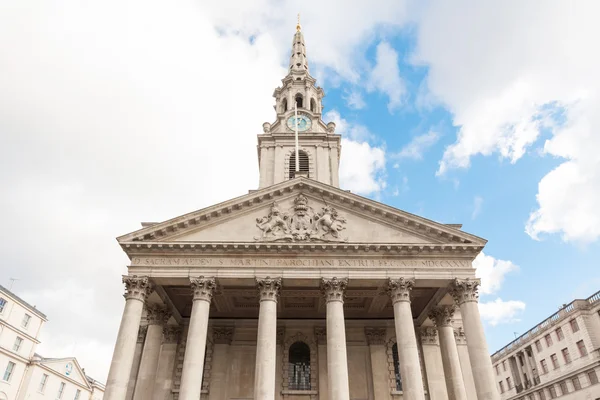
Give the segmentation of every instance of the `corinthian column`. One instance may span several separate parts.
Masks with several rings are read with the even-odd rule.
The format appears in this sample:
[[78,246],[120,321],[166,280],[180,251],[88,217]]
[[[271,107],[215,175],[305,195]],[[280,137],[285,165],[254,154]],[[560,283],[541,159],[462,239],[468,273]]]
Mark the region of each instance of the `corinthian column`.
[[449,400],[467,400],[467,396],[462,374],[458,352],[453,329],[452,322],[454,315],[454,306],[441,306],[430,310],[429,317],[434,323],[437,326],[440,344],[442,360],[448,395]]
[[414,280],[401,278],[397,280],[389,279],[388,284],[388,293],[392,300],[394,311],[394,315],[399,364],[402,382],[403,400],[425,400],[415,331],[410,302],[410,293],[414,284]]
[[156,374],[153,391],[151,398],[154,400],[162,400],[167,398],[171,392],[172,386],[173,367],[175,366],[177,345],[181,332],[181,328],[178,326],[168,326],[168,325],[163,328],[163,338]]
[[124,276],[123,281],[126,287],[126,291],[125,295],[126,301],[112,359],[107,381],[104,399],[109,400],[121,400],[125,399],[126,394],[133,362],[139,327],[140,322],[145,301],[152,288],[152,284],[149,282],[148,277]]
[[348,280],[344,279],[339,280],[335,277],[331,279],[322,279],[321,288],[323,294],[326,302],[326,322],[327,344],[327,367],[329,383],[328,386],[328,400],[349,400],[349,388],[348,369],[346,345],[345,324],[343,306],[343,300]]
[[183,365],[179,399],[182,400],[196,400],[200,399],[207,334],[210,304],[216,284],[214,278],[205,278],[202,276],[197,278],[190,278],[190,282],[194,293],[192,309],[188,331],[187,341]]
[[281,286],[281,278],[272,279],[268,277],[265,279],[256,279],[259,292],[260,302],[258,327],[254,393],[254,400],[273,400],[275,396],[276,354],[277,330],[277,302]]
[[456,302],[460,307],[463,324],[475,385],[478,400],[499,400],[500,396],[495,385],[491,360],[486,341],[478,307],[478,288],[480,284],[480,279],[473,280],[469,279],[463,280],[455,279],[451,286],[451,294]]
[[389,374],[387,358],[388,358],[387,351],[385,344],[386,336],[386,327],[365,327],[365,336],[369,346],[373,381],[373,385],[374,399],[388,399],[390,391]]
[[427,378],[429,400],[447,400],[448,398],[446,383],[440,349],[438,343],[437,328],[431,327],[421,327],[419,334],[421,342],[425,371]]

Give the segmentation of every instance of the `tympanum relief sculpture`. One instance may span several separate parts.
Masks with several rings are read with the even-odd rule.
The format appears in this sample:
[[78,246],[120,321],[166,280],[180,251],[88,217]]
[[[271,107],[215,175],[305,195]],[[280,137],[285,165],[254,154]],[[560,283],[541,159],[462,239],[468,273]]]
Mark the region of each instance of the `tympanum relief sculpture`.
[[327,205],[317,212],[308,205],[308,200],[304,195],[300,194],[294,200],[294,205],[286,212],[281,211],[277,203],[272,204],[269,214],[261,218],[257,218],[256,226],[260,229],[261,235],[254,238],[259,241],[325,241],[340,242],[347,241],[347,238],[341,236],[341,232],[345,229],[346,219],[339,215],[337,211],[334,207]]

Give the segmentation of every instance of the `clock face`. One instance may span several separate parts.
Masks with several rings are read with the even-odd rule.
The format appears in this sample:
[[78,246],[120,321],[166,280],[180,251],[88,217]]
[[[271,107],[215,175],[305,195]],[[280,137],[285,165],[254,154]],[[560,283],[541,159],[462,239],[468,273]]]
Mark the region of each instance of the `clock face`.
[[70,362],[68,362],[65,366],[65,373],[66,375],[70,375],[72,373],[73,369],[73,364]]
[[[312,123],[311,119],[307,116],[303,115],[298,115],[297,119],[298,129],[299,132],[303,132],[311,128],[312,124]],[[295,131],[296,127],[296,117],[292,116],[288,118],[287,122],[287,126],[290,130]]]

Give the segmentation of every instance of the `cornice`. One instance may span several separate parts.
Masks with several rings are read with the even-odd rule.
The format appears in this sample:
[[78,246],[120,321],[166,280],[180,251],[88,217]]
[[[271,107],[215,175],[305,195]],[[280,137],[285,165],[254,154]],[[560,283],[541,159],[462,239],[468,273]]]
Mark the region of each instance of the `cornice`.
[[[181,233],[186,230],[202,226],[212,220],[228,216],[264,204],[269,204],[296,191],[313,194],[354,212],[368,215],[372,218],[390,224],[431,239],[438,242],[446,242],[442,247],[445,251],[448,246],[458,248],[476,248],[479,252],[488,241],[446,225],[435,222],[337,188],[308,178],[300,177],[251,192],[245,195],[144,228],[122,236],[117,239],[124,249],[132,249],[135,242],[146,245],[149,250],[159,245],[166,249],[172,246],[179,246],[183,249],[194,244],[160,242],[161,238],[165,239]],[[257,249],[266,245],[255,243],[249,244],[231,243],[232,248],[242,246],[249,250],[253,247]],[[425,243],[423,246],[412,245],[410,251],[433,246]],[[214,248],[226,244],[221,243],[201,244],[202,246]],[[276,248],[287,244],[270,244],[271,248]],[[296,246],[306,246],[310,248],[318,244],[313,243]],[[373,246],[373,244],[353,244],[357,246]],[[383,244],[387,246],[405,246],[397,244]]]

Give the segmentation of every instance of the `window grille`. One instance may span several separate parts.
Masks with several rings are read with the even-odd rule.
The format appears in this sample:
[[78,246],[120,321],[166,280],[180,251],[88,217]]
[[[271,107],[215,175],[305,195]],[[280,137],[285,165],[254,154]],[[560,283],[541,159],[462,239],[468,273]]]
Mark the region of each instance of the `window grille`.
[[[304,150],[299,150],[299,168],[300,172],[306,173],[308,177],[309,169],[309,160],[308,155]],[[289,179],[293,179],[296,173],[295,168],[296,170],[296,154],[294,150],[291,154],[289,161]]]
[[4,310],[6,303],[7,303],[5,299],[4,298],[0,298],[0,312],[1,314]]
[[288,372],[289,388],[291,390],[311,390],[310,375],[311,374],[310,367],[310,348],[305,342],[294,342],[289,349],[289,368]]
[[397,343],[395,343],[392,347],[392,352],[394,367],[395,376],[396,388],[397,391],[402,391],[402,383],[400,371],[399,366],[399,360]]

